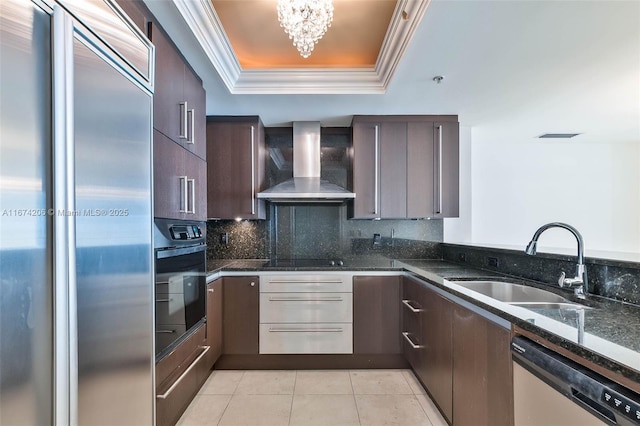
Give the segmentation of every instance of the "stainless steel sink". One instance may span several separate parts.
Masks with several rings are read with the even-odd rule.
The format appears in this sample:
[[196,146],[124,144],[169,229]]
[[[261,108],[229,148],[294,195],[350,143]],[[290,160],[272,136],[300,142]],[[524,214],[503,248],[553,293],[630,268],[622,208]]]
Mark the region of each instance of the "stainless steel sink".
[[500,301],[513,304],[520,303],[553,303],[557,304],[572,303],[563,297],[551,292],[537,288],[509,282],[482,280],[480,281],[455,281],[456,284]]
[[531,310],[588,310],[593,308],[583,305],[575,303],[567,302],[569,303],[557,303],[535,302],[528,302],[524,303],[509,303],[513,306],[517,306],[525,308]]

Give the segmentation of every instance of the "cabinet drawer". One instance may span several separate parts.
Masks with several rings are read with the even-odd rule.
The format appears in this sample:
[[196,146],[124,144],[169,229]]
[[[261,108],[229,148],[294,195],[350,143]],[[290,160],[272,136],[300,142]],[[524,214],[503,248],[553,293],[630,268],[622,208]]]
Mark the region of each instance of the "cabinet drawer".
[[185,316],[184,295],[181,293],[171,293],[167,294],[160,294],[156,296],[156,325],[165,324],[185,324],[186,322]]
[[159,425],[174,425],[179,419],[197,392],[206,377],[205,374],[208,370],[206,363],[206,356],[210,348],[207,346],[200,346],[189,358],[194,358],[185,368],[178,371],[179,375],[168,382],[161,383],[156,391],[156,423]]
[[353,342],[353,329],[352,324],[340,323],[317,323],[313,324],[260,324],[260,354],[352,354]]
[[352,314],[353,308],[352,293],[260,293],[260,323],[339,323],[352,322]]
[[348,275],[313,275],[305,274],[301,275],[289,274],[281,276],[264,276],[260,278],[260,292],[264,293],[295,292],[305,293],[308,292],[326,292],[330,293],[335,292],[352,292],[352,278]]

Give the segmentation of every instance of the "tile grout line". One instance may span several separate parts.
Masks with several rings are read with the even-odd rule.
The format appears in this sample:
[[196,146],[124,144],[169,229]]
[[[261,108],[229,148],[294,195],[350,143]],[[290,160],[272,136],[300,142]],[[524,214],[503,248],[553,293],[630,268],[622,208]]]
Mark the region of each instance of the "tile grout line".
[[291,401],[289,417],[288,421],[288,425],[291,425],[292,414],[293,410],[293,406],[295,394],[295,390],[297,383],[298,370],[294,370],[295,374],[294,380],[294,384],[292,392],[292,397]]
[[362,424],[360,416],[360,414],[356,398],[355,392],[353,387],[353,383],[351,379],[351,372],[352,370],[348,369],[350,370],[347,370],[349,377],[349,381],[350,383],[353,400],[356,408],[356,412],[358,417],[358,422],[360,425]]
[[225,413],[229,406],[236,392],[240,382],[244,376],[245,371],[241,369],[241,375],[239,380],[230,396],[228,401],[219,419],[216,424],[216,426],[221,424],[219,423],[221,423]]
[[[418,399],[416,392],[411,385],[411,384],[406,376],[406,374],[403,374],[403,376],[409,385],[412,392],[414,398],[418,404],[418,405],[425,414],[430,425],[433,426],[433,423],[429,415],[426,410],[423,406]],[[413,375],[415,380],[417,381],[413,372],[410,368],[409,370],[404,370],[409,374]],[[425,397],[430,399],[429,395],[425,393],[426,394],[423,394]],[[419,383],[418,381],[418,386],[423,386]]]

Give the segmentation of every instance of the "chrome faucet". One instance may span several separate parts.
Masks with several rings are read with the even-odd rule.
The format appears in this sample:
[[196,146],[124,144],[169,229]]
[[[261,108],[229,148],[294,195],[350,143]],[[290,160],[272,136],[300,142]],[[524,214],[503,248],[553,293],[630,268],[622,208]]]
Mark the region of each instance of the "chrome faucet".
[[560,287],[574,288],[574,293],[579,299],[584,299],[588,290],[587,272],[584,262],[583,244],[583,239],[580,233],[573,227],[567,224],[558,222],[554,222],[543,225],[536,230],[531,241],[526,245],[525,253],[529,255],[536,255],[537,251],[537,243],[541,234],[548,229],[556,227],[568,230],[576,237],[577,243],[577,261],[576,274],[574,278],[567,278],[564,270],[561,274],[558,281]]

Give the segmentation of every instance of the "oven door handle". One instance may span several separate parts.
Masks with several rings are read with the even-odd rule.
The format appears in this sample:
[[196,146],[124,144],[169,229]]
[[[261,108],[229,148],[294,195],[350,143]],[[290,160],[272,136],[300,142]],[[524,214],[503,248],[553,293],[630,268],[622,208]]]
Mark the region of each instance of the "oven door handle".
[[207,247],[204,245],[200,245],[196,246],[191,246],[187,247],[175,248],[160,250],[156,250],[156,258],[159,259],[195,253],[205,251]]

